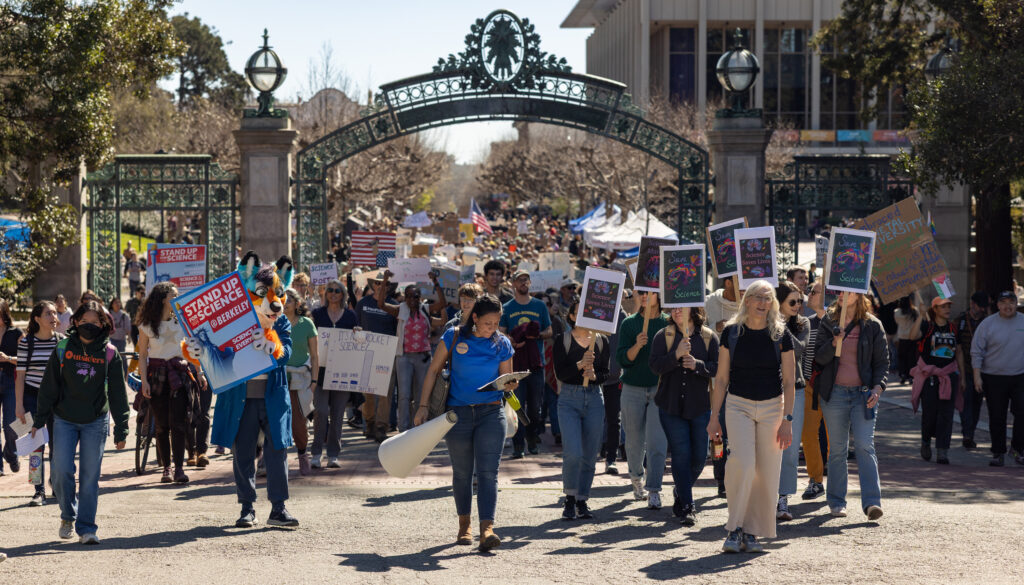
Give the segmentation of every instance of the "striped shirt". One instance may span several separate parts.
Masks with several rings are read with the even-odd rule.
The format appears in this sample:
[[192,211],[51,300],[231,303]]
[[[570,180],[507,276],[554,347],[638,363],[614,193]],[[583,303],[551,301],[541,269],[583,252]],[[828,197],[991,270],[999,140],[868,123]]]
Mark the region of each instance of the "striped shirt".
[[818,327],[820,323],[821,318],[815,315],[810,318],[810,327],[806,347],[803,355],[802,368],[804,379],[809,382],[811,378],[814,358],[816,347],[816,340]]
[[28,355],[28,335],[21,338],[18,344],[17,364],[16,368],[18,372],[23,372],[25,377],[25,384],[26,388],[37,391],[41,385],[44,373],[49,359],[55,349],[60,337],[60,334],[53,334],[50,339],[44,340],[36,338],[33,343],[32,354]]

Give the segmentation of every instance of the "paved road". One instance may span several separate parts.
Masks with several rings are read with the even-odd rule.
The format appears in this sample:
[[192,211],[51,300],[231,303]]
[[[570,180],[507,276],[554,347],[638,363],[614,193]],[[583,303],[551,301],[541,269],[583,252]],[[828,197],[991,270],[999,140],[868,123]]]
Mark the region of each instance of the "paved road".
[[[851,516],[842,520],[829,517],[823,500],[795,503],[796,519],[783,525],[763,556],[720,554],[726,502],[716,497],[709,467],[695,490],[701,512],[697,527],[685,528],[672,518],[668,508],[653,512],[630,499],[627,478],[598,475],[592,504],[598,521],[569,523],[560,521],[558,450],[548,444],[540,456],[501,464],[498,531],[505,544],[492,555],[483,555],[468,547],[454,547],[455,520],[445,453],[440,448],[408,479],[388,478],[375,462],[375,444],[360,438],[347,439],[343,469],[322,471],[310,478],[293,477],[289,509],[303,522],[299,530],[233,528],[238,509],[230,476],[230,455],[216,458],[209,469],[190,471],[194,481],[184,488],[159,484],[156,472],[135,477],[129,452],[107,451],[98,520],[102,545],[88,548],[56,539],[58,507],[29,508],[25,472],[0,478],[0,548],[12,557],[0,565],[1,583],[92,583],[114,580],[124,583],[252,583],[409,583],[502,582],[529,583],[620,583],[688,578],[688,582],[721,584],[769,582],[1020,584],[1024,579],[1020,555],[1024,541],[1024,467],[988,468],[986,452],[953,448],[948,468],[922,462],[917,455],[919,419],[898,404],[902,399],[897,388],[879,415],[878,446],[881,462],[885,516],[877,525],[856,512],[856,480],[852,480]],[[269,506],[262,500],[257,507],[263,521]],[[978,438],[987,447],[987,434]]]

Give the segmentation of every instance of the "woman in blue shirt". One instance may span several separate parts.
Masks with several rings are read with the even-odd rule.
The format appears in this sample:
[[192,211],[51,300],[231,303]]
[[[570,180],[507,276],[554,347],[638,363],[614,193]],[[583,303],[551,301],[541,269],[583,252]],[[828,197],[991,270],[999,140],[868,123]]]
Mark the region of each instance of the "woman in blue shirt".
[[[480,550],[486,552],[500,545],[500,539],[493,532],[497,495],[497,473],[505,438],[506,426],[501,390],[479,392],[478,388],[502,374],[511,373],[514,350],[508,337],[498,331],[502,309],[497,297],[485,293],[475,303],[468,322],[462,327],[448,329],[443,335],[427,372],[414,422],[416,426],[426,422],[430,397],[437,377],[446,365],[450,351],[454,345],[450,377],[451,383],[447,404],[458,416],[458,421],[445,437],[453,470],[453,490],[459,521],[457,544],[472,545],[471,518],[474,467],[477,475],[477,499],[480,522]],[[506,384],[505,391],[515,390],[516,382]]]

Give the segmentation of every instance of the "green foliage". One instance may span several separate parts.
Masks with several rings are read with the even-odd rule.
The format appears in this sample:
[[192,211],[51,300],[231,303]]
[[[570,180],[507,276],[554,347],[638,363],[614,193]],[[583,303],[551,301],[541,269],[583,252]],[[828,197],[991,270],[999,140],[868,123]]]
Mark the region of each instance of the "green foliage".
[[429,209],[435,197],[435,192],[433,188],[425,190],[413,199],[411,204],[413,212],[418,212]]
[[223,48],[224,44],[216,30],[203,23],[196,17],[190,17],[186,14],[174,16],[171,20],[176,36],[185,46],[185,50],[178,58],[178,73],[179,81],[178,98],[180,107],[193,105],[199,97],[238,111],[243,107],[250,88],[243,75],[232,69]]
[[63,248],[77,242],[79,235],[79,215],[70,205],[60,205],[52,193],[50,184],[35,188],[24,186],[18,189],[14,195],[25,203],[19,218],[28,224],[30,231],[30,245],[25,247],[6,241],[0,244],[0,254],[4,257],[3,272],[0,276],[0,296],[9,298],[29,290],[37,275],[46,268]]

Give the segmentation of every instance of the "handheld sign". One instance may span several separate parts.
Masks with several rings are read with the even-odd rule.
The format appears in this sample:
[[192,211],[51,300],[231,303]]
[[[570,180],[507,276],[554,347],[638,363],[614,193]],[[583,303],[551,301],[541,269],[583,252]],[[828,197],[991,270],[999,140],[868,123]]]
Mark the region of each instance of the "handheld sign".
[[321,363],[325,369],[325,375],[323,389],[330,391],[347,391],[386,396],[388,393],[398,341],[398,337],[364,331],[357,331],[324,327],[318,330],[318,347]]
[[674,245],[678,242],[671,239],[650,237],[645,236],[641,238],[634,288],[639,291],[658,292],[660,287],[659,282],[660,247]]
[[175,298],[172,303],[179,323],[187,336],[197,339],[203,348],[199,359],[214,395],[275,368],[277,364],[273,357],[253,347],[253,342],[257,335],[262,335],[262,330],[253,305],[239,273],[235,271],[207,284]]
[[590,266],[586,270],[584,278],[582,295],[580,299],[576,317],[577,327],[599,331],[610,335],[616,333],[625,277],[625,273],[618,271],[599,268]]
[[736,258],[739,274],[739,290],[745,290],[754,282],[758,280],[766,280],[774,287],[778,285],[778,273],[776,255],[774,226],[745,228],[735,230]]
[[817,267],[824,269],[825,265],[825,261],[829,245],[829,238],[819,235],[815,235],[815,262]]
[[836,227],[832,229],[826,261],[825,286],[829,289],[833,290],[867,294],[871,293],[871,279],[876,237],[874,232]]
[[747,221],[745,217],[731,220],[707,227],[707,243],[711,253],[712,263],[717,278],[724,278],[737,274],[735,231],[747,227]]
[[429,280],[429,273],[431,269],[430,260],[427,258],[388,258],[388,268],[393,274],[392,281],[400,283],[411,282],[424,282]]
[[147,253],[147,280],[146,285],[148,294],[156,283],[163,282],[172,282],[181,294],[203,284],[206,280],[207,264],[205,245],[156,244]]
[[690,307],[702,307],[705,303],[705,245],[692,245],[666,246],[661,248],[660,266],[661,274],[660,280],[661,286],[660,293],[663,308]]
[[564,278],[562,270],[548,270],[546,271],[535,271],[531,273],[530,278],[531,279],[529,292],[545,292],[550,288],[559,289]]
[[338,271],[337,264],[333,262],[319,264],[312,264],[309,266],[310,270],[311,282],[313,286],[325,285],[333,280],[338,278]]

